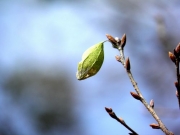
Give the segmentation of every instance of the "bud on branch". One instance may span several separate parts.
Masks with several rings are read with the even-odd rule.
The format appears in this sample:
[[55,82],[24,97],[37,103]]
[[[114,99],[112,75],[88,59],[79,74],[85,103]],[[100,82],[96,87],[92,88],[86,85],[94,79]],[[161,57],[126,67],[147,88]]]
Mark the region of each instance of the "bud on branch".
[[154,107],[154,103],[153,98],[150,102],[150,105],[153,109]]
[[172,62],[176,63],[176,59],[175,55],[171,52],[169,52],[169,57],[172,61]]
[[111,42],[113,47],[116,48],[117,48],[117,40],[116,42],[115,38],[108,34],[106,34],[106,36],[110,42]]
[[157,124],[153,123],[149,125],[154,129],[160,129],[160,126]]
[[123,49],[126,43],[126,34],[124,34],[121,39],[121,46]]
[[127,71],[130,71],[131,65],[130,67],[130,63],[129,56],[126,60],[125,65]]
[[175,51],[179,57],[180,53],[180,42],[175,49]]
[[141,98],[138,94],[134,92],[130,92],[130,93],[135,99],[140,100],[141,100]]

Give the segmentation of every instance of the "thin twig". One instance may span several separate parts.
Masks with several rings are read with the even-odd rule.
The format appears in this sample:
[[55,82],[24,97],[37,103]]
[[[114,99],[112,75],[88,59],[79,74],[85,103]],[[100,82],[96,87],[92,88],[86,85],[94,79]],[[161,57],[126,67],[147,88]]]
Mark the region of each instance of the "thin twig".
[[[180,55],[180,43],[179,43],[174,50],[174,52],[175,62],[174,62],[176,66],[176,70],[177,80],[177,84],[175,84],[175,85],[177,89],[176,95],[178,99],[179,107],[180,109],[180,83],[179,68],[179,64],[180,60],[179,62],[180,57],[179,59]],[[171,59],[172,61],[172,56],[169,55],[169,56]]]
[[[106,35],[109,40],[112,44],[114,48],[118,49],[120,53],[120,56],[116,56],[116,60],[122,63],[122,64],[126,70],[131,82],[137,93],[138,94],[131,92],[131,94],[132,96],[137,99],[141,101],[147,109],[158,123],[159,124],[154,124],[154,123],[150,125],[153,129],[155,126],[157,130],[157,127],[161,129],[166,135],[175,135],[172,132],[168,131],[168,130],[160,119],[156,113],[153,108],[154,104],[154,101],[153,104],[149,105],[148,104],[145,99],[141,93],[135,80],[134,79],[130,69],[131,68],[130,63],[130,61],[128,57],[126,61],[125,59],[124,50],[123,50],[126,43],[126,37],[125,33],[121,39],[112,37],[112,36],[108,34]],[[180,43],[178,47],[179,52],[178,50],[179,54],[180,52]],[[179,86],[180,86],[179,80],[178,82],[178,88],[180,88]],[[179,78],[179,70],[178,72],[178,80]]]
[[169,57],[174,64],[175,64],[176,68],[176,74],[177,82],[174,83],[176,88],[177,89],[176,94],[178,100],[179,108],[180,110],[180,95],[179,97],[180,89],[180,80],[179,76],[180,78],[179,73],[179,63],[180,49],[180,42],[174,50],[174,53],[170,52],[169,53]]
[[133,129],[128,126],[122,118],[118,118],[114,112],[113,112],[112,108],[109,108],[105,107],[105,109],[110,116],[114,119],[118,121],[120,123],[130,131],[133,132],[128,134],[132,135],[138,135]]
[[[130,70],[127,70],[127,73],[131,81],[131,82],[137,93],[141,98],[141,101],[147,109],[155,119],[158,123],[162,131],[167,135],[173,135],[173,133],[169,131],[168,130],[158,116],[152,107],[150,107],[141,93],[141,91],[140,91],[136,82],[134,79],[132,74]],[[123,49],[120,45],[116,45],[119,46],[118,51],[119,49],[121,60],[122,65],[123,63],[124,68],[126,68],[125,63],[125,58]]]
[[177,91],[178,89],[178,95],[177,95],[179,107],[180,109],[180,95],[179,97],[180,89],[180,83],[179,70],[179,55],[176,59],[176,64],[175,62],[176,66],[176,72],[178,85]]

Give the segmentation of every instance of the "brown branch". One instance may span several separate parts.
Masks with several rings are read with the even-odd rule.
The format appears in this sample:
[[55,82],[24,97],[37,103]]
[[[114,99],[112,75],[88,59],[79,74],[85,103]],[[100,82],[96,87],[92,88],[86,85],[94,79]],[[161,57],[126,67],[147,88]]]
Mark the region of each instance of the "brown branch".
[[179,106],[180,109],[180,95],[179,97],[180,91],[180,82],[179,69],[179,64],[180,60],[179,62],[180,52],[180,42],[175,49],[174,52],[176,55],[175,54],[176,58],[175,64],[176,66],[176,73],[178,85],[177,90],[178,91],[177,95]]
[[133,132],[128,134],[132,135],[138,135],[133,129],[128,126],[122,118],[118,118],[114,112],[113,112],[112,108],[109,108],[105,107],[105,109],[110,116],[114,119],[118,121],[120,123],[130,131]]
[[131,71],[127,71],[127,73],[131,81],[131,82],[137,93],[141,98],[141,101],[147,109],[155,119],[158,123],[159,125],[159,126],[163,132],[167,135],[174,135],[169,131],[168,130],[158,116],[153,108],[149,105],[148,104],[145,99],[141,93],[140,89],[138,88],[137,84],[134,79],[132,74]]
[[169,57],[175,65],[176,67],[176,72],[177,82],[175,82],[176,90],[177,88],[176,95],[178,99],[179,108],[180,110],[180,95],[179,97],[180,89],[180,78],[179,71],[179,67],[180,57],[179,59],[180,55],[180,43],[179,43],[174,50],[174,54],[171,52],[169,52]]
[[[129,58],[126,60],[125,61],[124,48],[125,44],[124,43],[126,43],[126,35],[122,35],[124,36],[121,39],[121,40],[119,38],[115,38],[116,42],[116,49],[118,49],[120,54],[120,57],[116,56],[116,60],[122,63],[122,64],[126,70],[130,80],[134,88],[137,93],[137,95],[141,98],[137,99],[140,100],[151,114],[158,123],[159,128],[167,135],[173,135],[173,133],[169,131],[168,130],[161,120],[160,119],[153,108],[149,105],[148,104],[145,99],[141,93],[140,89],[139,89],[137,84],[134,78],[133,77],[133,76],[130,69],[130,62]],[[135,95],[131,93],[131,94],[134,98]],[[123,46],[122,43],[120,42],[122,40],[123,41]],[[179,84],[178,82],[178,86],[180,86]],[[179,51],[180,53],[180,48]],[[114,45],[114,42],[113,43]]]
[[177,95],[179,107],[180,109],[180,95],[179,97],[180,89],[180,84],[179,71],[179,58],[177,58],[176,61],[176,73],[177,77],[178,87],[177,91],[178,91]]

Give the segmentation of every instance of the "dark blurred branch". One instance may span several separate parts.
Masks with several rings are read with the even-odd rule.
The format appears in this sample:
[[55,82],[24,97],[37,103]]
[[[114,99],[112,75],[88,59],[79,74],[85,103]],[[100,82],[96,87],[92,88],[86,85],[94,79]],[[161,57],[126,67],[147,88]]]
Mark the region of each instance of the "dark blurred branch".
[[178,99],[179,107],[180,109],[180,95],[179,97],[180,89],[180,84],[179,71],[179,57],[177,57],[176,60],[176,72],[178,85],[178,90],[177,88],[178,93],[176,95]]
[[175,65],[176,66],[176,70],[177,82],[175,82],[176,90],[177,88],[176,95],[178,99],[179,109],[180,107],[180,95],[179,97],[180,89],[180,80],[179,69],[179,65],[180,59],[179,61],[180,57],[179,59],[180,55],[180,42],[174,50],[174,53],[170,52],[169,53],[169,57]]

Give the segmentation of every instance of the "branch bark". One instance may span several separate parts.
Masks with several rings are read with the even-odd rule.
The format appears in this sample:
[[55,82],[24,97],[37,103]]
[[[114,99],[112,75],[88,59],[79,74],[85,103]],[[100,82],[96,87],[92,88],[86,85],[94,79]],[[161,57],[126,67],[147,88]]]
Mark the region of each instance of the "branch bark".
[[131,82],[134,88],[137,93],[141,98],[141,100],[140,100],[150,113],[158,123],[161,130],[167,135],[174,135],[173,133],[169,131],[160,119],[153,108],[147,103],[140,90],[138,87],[138,86],[134,78],[130,69],[127,70],[125,58],[124,51],[124,46],[122,46],[117,42],[118,49],[120,54],[120,60],[122,64],[126,70],[127,74],[128,75]]

